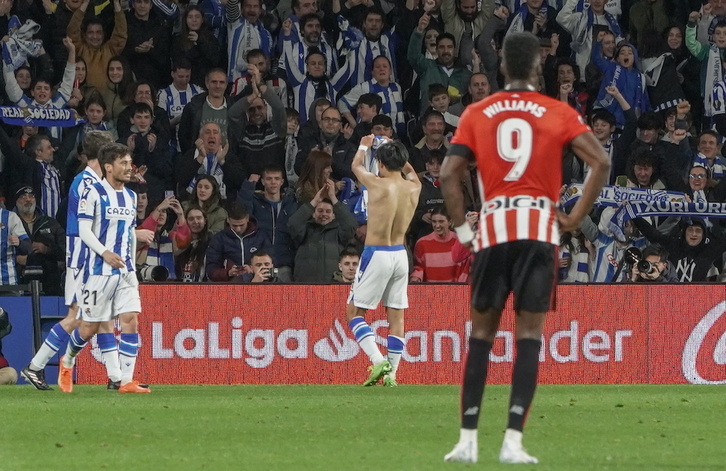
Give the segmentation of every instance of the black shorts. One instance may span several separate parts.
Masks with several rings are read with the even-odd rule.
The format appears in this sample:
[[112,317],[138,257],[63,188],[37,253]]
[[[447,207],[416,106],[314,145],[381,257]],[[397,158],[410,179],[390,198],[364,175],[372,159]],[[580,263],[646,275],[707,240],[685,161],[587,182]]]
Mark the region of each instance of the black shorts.
[[514,293],[514,311],[545,312],[556,307],[555,291],[556,274],[555,269],[556,247],[550,243],[528,240],[520,240],[506,243],[487,248],[476,254],[471,276],[471,306],[480,312],[490,309],[503,310],[510,292]]

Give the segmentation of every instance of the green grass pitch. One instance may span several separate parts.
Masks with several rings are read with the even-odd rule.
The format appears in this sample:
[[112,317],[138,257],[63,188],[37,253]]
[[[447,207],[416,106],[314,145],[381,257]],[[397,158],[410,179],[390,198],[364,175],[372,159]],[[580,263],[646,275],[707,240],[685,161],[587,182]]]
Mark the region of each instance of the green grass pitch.
[[151,395],[121,395],[99,386],[76,386],[73,394],[37,391],[28,386],[0,387],[2,410],[0,426],[0,471],[41,469],[242,470],[408,470],[507,469],[529,467],[539,470],[726,470],[726,391],[723,386],[669,386],[649,385],[627,386],[540,386],[525,431],[524,447],[541,461],[539,465],[499,465],[497,458],[505,423],[509,387],[487,386],[479,435],[479,463],[471,466],[442,461],[458,439],[458,386],[403,386],[393,389],[342,385],[326,386],[155,386]]

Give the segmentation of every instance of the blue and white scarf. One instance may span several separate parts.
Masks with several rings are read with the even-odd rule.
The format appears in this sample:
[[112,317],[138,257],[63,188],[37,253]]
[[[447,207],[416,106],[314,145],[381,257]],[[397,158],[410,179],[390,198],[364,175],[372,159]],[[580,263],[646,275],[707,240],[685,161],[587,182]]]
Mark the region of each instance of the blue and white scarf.
[[651,202],[625,203],[614,213],[608,226],[616,237],[624,238],[622,230],[626,221],[637,218],[665,216],[697,217],[702,218],[726,218],[726,203],[708,202],[698,202],[692,203],[673,201],[653,201]]
[[[508,30],[506,34],[508,35],[512,33],[522,32],[525,31],[524,27],[524,23],[526,19],[529,14],[529,10],[525,1],[519,7],[513,17],[512,21]],[[547,17],[548,11],[548,5],[547,1],[544,1],[541,6],[539,13]]]
[[[221,199],[226,199],[226,186],[223,181],[224,173],[221,166],[220,166],[215,154],[210,153],[206,155],[204,162],[200,166],[196,176],[191,179],[186,189],[189,194],[193,194],[198,180],[199,176],[204,175],[212,175],[218,183],[220,192]],[[197,150],[192,158],[196,159],[200,152]]]
[[[685,202],[685,193],[662,190],[623,187],[619,186],[608,185],[603,187],[600,194],[593,205],[603,207],[616,207],[627,202],[659,202],[664,201]],[[577,183],[568,186],[560,199],[560,206],[567,207],[573,204],[582,196],[583,184]]]

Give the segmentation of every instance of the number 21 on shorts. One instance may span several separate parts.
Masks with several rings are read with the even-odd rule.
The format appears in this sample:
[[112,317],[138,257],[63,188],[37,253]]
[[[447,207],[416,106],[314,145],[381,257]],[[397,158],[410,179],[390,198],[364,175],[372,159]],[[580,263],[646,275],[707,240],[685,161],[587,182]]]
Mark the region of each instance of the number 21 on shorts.
[[500,123],[497,129],[497,146],[499,156],[505,161],[515,163],[504,178],[505,181],[516,181],[520,179],[525,172],[531,158],[533,142],[533,133],[531,125],[525,119],[515,118],[509,118]]
[[83,290],[82,293],[82,304],[86,306],[90,304],[90,305],[95,307],[97,304],[97,291]]

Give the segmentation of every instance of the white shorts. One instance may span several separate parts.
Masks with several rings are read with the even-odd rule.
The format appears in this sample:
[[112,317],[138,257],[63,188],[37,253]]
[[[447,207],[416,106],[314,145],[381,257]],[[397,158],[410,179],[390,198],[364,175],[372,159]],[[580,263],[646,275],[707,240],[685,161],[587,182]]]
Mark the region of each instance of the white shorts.
[[356,307],[364,309],[375,309],[382,300],[385,307],[396,309],[404,309],[408,307],[407,286],[408,286],[409,266],[407,253],[403,245],[395,246],[365,246],[358,267],[348,300],[353,303]]
[[77,301],[77,293],[82,285],[83,275],[83,269],[66,267],[65,284],[65,305],[70,306]]
[[103,322],[111,320],[117,317],[121,314],[141,311],[141,305],[137,279],[134,272],[117,275],[90,275],[88,279],[80,288],[77,295],[77,300],[79,307],[79,315],[82,320],[89,322]]

